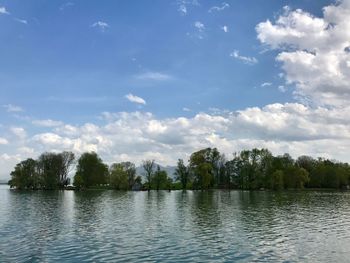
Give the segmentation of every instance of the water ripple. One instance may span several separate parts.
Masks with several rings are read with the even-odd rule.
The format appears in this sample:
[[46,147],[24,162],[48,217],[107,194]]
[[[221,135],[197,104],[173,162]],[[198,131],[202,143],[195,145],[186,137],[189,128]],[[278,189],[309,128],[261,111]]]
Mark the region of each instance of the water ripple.
[[17,192],[0,187],[0,256],[0,262],[233,262],[327,262],[331,261],[342,262],[347,261],[350,256],[350,194],[346,192],[265,192],[211,191],[135,192],[95,191],[81,192],[64,191],[50,192]]

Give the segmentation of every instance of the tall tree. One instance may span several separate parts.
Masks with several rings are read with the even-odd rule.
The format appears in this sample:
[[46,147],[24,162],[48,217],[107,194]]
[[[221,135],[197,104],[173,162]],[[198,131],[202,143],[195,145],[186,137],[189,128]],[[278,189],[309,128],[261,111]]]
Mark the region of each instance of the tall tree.
[[62,162],[60,172],[60,184],[64,186],[66,186],[69,184],[69,180],[68,175],[71,171],[72,170],[75,159],[75,157],[74,153],[66,151],[65,151],[60,154],[61,156]]
[[16,165],[14,171],[11,172],[11,179],[9,182],[11,188],[16,187],[14,188],[21,189],[36,189],[40,187],[39,176],[38,178],[37,162],[30,158],[21,162]]
[[154,160],[144,160],[142,163],[143,168],[146,174],[146,182],[148,186],[148,191],[150,191],[151,187],[151,183],[154,167],[155,165]]
[[62,170],[62,156],[57,153],[47,152],[40,155],[38,161],[38,167],[40,176],[42,180],[42,185],[44,189],[56,189],[61,187],[60,177]]
[[108,165],[104,164],[101,158],[94,152],[88,152],[90,153],[85,153],[79,158],[75,176],[74,179],[74,185],[81,187],[88,187],[95,186],[100,184],[104,184],[107,182],[108,172]]
[[168,179],[167,172],[163,170],[161,170],[159,165],[158,164],[157,169],[152,178],[152,182],[154,186],[154,187],[157,191],[161,189],[166,189],[168,186]]
[[128,180],[128,175],[126,170],[122,163],[116,163],[114,164],[112,164],[110,168],[109,183],[112,188],[119,190],[127,190],[129,189]]
[[194,178],[194,187],[201,189],[207,189],[215,184],[215,180],[213,175],[214,171],[213,166],[215,163],[217,156],[217,151],[210,148],[206,148],[198,151],[191,154],[189,162],[190,170],[192,174],[193,172]]
[[182,189],[185,190],[187,189],[187,185],[189,181],[189,177],[190,173],[189,172],[189,168],[186,166],[185,165],[182,159],[179,159],[177,163],[177,166],[175,170],[175,174],[177,177],[176,179],[180,181],[182,186]]
[[127,174],[128,182],[128,189],[132,189],[133,186],[135,182],[136,172],[136,168],[134,163],[130,162],[123,162],[120,164],[124,167],[123,168]]

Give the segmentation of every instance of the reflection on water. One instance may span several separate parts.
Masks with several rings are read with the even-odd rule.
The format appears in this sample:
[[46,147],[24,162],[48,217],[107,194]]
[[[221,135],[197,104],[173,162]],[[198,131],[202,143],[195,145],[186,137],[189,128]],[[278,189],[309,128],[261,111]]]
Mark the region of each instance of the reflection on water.
[[266,192],[232,191],[168,191],[134,192],[98,191],[75,192],[71,191],[33,191],[23,192],[11,191],[6,187],[0,185],[0,262],[104,262],[108,261],[143,262],[147,261],[156,262],[226,262],[239,261],[243,262],[276,261],[343,262],[348,260],[350,256],[350,192]]

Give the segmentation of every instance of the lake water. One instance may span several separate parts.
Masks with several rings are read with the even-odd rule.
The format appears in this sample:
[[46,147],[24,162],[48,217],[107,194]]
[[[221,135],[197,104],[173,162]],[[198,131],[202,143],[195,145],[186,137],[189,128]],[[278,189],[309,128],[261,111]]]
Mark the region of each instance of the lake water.
[[183,192],[179,191],[140,192],[94,191],[79,192],[67,191],[35,191],[21,192],[9,190],[7,186],[0,186],[0,262],[234,262],[350,262],[350,192],[265,192],[213,191],[208,192],[192,191]]

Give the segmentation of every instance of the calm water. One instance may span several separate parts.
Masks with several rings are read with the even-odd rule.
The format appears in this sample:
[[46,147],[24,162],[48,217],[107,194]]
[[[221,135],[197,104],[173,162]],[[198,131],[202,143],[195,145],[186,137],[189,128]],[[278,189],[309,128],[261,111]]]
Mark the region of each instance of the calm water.
[[164,262],[275,262],[301,262],[350,262],[350,192],[286,192],[282,193],[268,192],[212,191],[208,192],[142,192],[91,191],[85,192],[62,191],[52,192],[22,192],[10,191],[6,186],[0,186],[0,262]]

